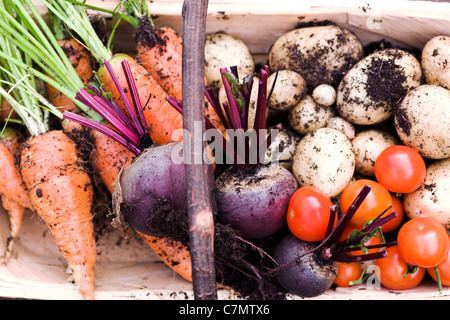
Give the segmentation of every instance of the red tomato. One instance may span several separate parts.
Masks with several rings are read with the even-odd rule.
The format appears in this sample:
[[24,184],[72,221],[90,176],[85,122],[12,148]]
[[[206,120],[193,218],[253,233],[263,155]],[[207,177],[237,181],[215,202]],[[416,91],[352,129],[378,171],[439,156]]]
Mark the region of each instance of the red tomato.
[[[331,201],[319,188],[311,186],[305,186],[298,189],[292,196],[289,203],[287,214],[287,224],[290,230],[294,235],[302,240],[312,242],[319,241],[324,239],[330,216],[330,208],[333,204]],[[335,226],[337,222],[337,216],[335,219]]]
[[374,167],[375,175],[378,182],[391,192],[406,193],[412,192],[421,186],[425,178],[426,170],[426,165],[421,155],[415,149],[402,145],[393,145],[383,150],[377,158]]
[[[360,179],[353,182],[346,187],[341,195],[340,204],[341,213],[345,214],[348,209],[351,205],[356,197],[366,184],[372,188],[350,221],[350,223],[358,229],[361,229],[367,221],[374,219],[380,215],[385,210],[392,205],[392,198],[390,194],[382,185],[375,181],[367,179]],[[389,209],[383,216],[385,216],[391,213],[393,209]]]
[[[450,249],[445,259],[441,263],[437,265],[437,267],[439,271],[439,277],[441,280],[441,284],[444,286],[450,287]],[[436,272],[432,266],[431,268],[427,268],[428,273],[434,281],[438,281],[437,279]]]
[[404,260],[400,254],[397,246],[393,246],[385,249],[388,253],[387,257],[378,259],[376,260],[375,264],[379,269],[379,279],[382,285],[389,289],[396,290],[401,290],[410,289],[417,286],[423,279],[426,273],[426,269],[420,267],[413,273],[409,273],[405,278],[408,268],[408,264]]
[[403,204],[400,198],[399,198],[393,194],[391,194],[393,206],[393,210],[397,215],[396,217],[390,220],[384,224],[382,226],[382,231],[383,233],[387,233],[393,231],[399,227],[403,221],[404,217],[404,211]]
[[[340,241],[342,241],[347,240],[353,230],[355,230],[355,227],[348,225],[344,230],[339,240]],[[374,236],[364,243],[366,246],[371,245],[381,244],[382,240],[380,236]],[[358,251],[350,251],[349,254],[354,255],[361,255],[365,253],[361,250],[356,250]],[[369,248],[368,253],[375,253],[379,251],[381,249],[377,248],[374,248],[376,249],[370,249]]]
[[351,281],[355,281],[359,279],[362,273],[362,269],[360,263],[358,262],[346,263],[338,262],[337,274],[336,275],[334,282],[337,286],[344,287],[349,287]]
[[[437,266],[439,272],[439,276],[441,281],[441,284],[445,286],[450,286],[450,250],[449,252],[444,260],[438,265]],[[437,282],[437,280],[438,282],[434,266],[430,268],[427,268],[427,271],[432,278]]]
[[450,241],[445,227],[435,219],[431,217],[419,217],[410,220],[403,224],[398,233],[397,238],[399,251],[404,260],[411,265],[426,268],[437,266],[447,257],[450,246]]

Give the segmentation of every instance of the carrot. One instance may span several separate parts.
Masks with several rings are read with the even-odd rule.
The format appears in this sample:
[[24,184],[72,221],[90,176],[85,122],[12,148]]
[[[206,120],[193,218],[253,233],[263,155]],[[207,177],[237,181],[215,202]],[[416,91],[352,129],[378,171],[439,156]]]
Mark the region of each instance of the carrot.
[[131,163],[134,154],[125,147],[113,139],[98,131],[92,130],[95,141],[95,151],[96,155],[92,159],[102,181],[110,193],[112,193],[116,179],[121,169]]
[[176,241],[166,238],[159,238],[151,236],[137,232],[141,237],[154,251],[164,262],[167,265],[186,280],[192,283],[192,269],[191,258],[190,253],[187,247],[180,242]]
[[15,240],[17,237],[21,228],[24,213],[26,208],[32,209],[31,201],[25,188],[21,177],[14,164],[14,156],[19,148],[22,136],[17,131],[10,128],[6,128],[0,138],[0,175],[4,177],[0,183],[0,193],[3,207],[8,213],[10,225],[10,233],[7,239],[6,249],[4,254],[0,260],[2,264],[7,264],[9,260],[14,247]]
[[[86,300],[95,298],[94,281],[94,266],[96,259],[96,250],[91,209],[93,202],[93,187],[89,174],[84,171],[83,162],[73,141],[61,130],[50,130],[48,121],[50,113],[62,119],[62,113],[36,90],[35,75],[43,78],[65,94],[72,92],[67,88],[79,86],[78,76],[62,50],[54,39],[47,39],[45,34],[51,37],[51,32],[39,14],[29,15],[28,11],[38,13],[31,0],[23,0],[6,10],[1,0],[0,11],[0,52],[6,77],[4,81],[14,89],[9,92],[0,86],[0,93],[11,105],[20,117],[29,134],[29,138],[22,144],[17,156],[18,169],[34,211],[47,225],[60,251],[65,258],[82,295]],[[34,68],[33,62],[39,65],[43,72]],[[20,10],[20,14],[12,14],[12,10]],[[5,176],[12,177],[14,172],[8,172]],[[69,80],[66,87],[59,84]]]
[[[58,43],[64,51],[83,83],[86,84],[94,77],[92,58],[89,51],[77,40],[71,37],[70,39],[57,41]],[[45,87],[50,102],[55,106],[65,111],[77,112],[77,107],[73,100],[65,95],[47,82],[44,83]]]
[[[145,68],[166,91],[170,95],[179,101],[182,101],[182,38],[177,34],[175,30],[169,27],[163,27],[156,29],[153,27],[147,15],[142,15],[139,20],[139,24],[136,35],[137,43],[137,59],[141,65]],[[213,125],[225,135],[225,128],[216,112],[207,99],[205,100],[205,115]]]
[[0,179],[0,191],[2,195],[12,199],[19,204],[27,208],[32,208],[33,206],[25,186],[20,175],[19,171],[16,169],[14,157],[4,144],[0,143],[0,175],[3,179]]
[[0,121],[5,122],[8,120],[6,119],[17,119],[18,117],[17,113],[15,112],[11,106],[6,100],[2,99],[1,105],[0,108]]
[[[69,28],[73,29],[91,51],[92,55],[99,63],[103,63],[108,60],[114,68],[120,66],[120,62],[125,58],[130,60],[131,67],[137,83],[141,104],[145,106],[144,115],[149,124],[150,136],[155,143],[166,143],[171,141],[171,135],[173,131],[182,127],[182,116],[175,110],[174,110],[166,100],[167,95],[163,89],[155,83],[155,80],[149,76],[147,72],[130,57],[125,55],[117,55],[113,57],[109,50],[103,46],[103,44],[89,24],[89,20],[85,12],[74,7],[72,3],[66,2],[45,2],[45,5],[61,20],[68,24]],[[116,94],[117,103],[123,107],[123,101],[117,97],[117,89],[112,95]],[[111,82],[106,81],[102,83],[107,92]],[[99,159],[106,159],[98,152]],[[99,78],[102,79],[101,69],[98,73]],[[26,0],[28,6],[30,6],[30,1]],[[83,110],[87,113],[92,110]],[[122,75],[121,80],[126,80]],[[84,29],[79,27],[84,25]],[[149,92],[148,88],[153,88]],[[109,181],[114,180],[109,177]],[[111,183],[107,183],[111,188]],[[107,171],[113,171],[113,169]]]
[[79,164],[79,158],[75,143],[61,131],[54,130],[32,137],[25,142],[20,155],[20,171],[28,191],[36,213],[41,217],[50,230],[62,254],[66,258],[68,265],[73,271],[74,279],[85,299],[94,299],[94,267],[96,259],[96,247],[93,232],[92,214],[91,209],[93,198],[93,188],[89,176]]

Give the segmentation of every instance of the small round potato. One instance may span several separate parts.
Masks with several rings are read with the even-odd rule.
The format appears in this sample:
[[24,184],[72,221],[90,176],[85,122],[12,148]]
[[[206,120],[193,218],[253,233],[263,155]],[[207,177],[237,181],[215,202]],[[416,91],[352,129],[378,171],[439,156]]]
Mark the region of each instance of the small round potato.
[[333,86],[332,86],[328,84],[322,84],[316,87],[315,87],[312,93],[312,96],[317,103],[324,106],[330,106],[334,104],[335,102],[336,96],[336,92]]
[[442,159],[450,157],[450,91],[440,86],[426,84],[420,86],[409,92],[395,108],[395,127],[400,138],[404,144],[415,149],[424,157],[432,159]]
[[332,198],[338,196],[350,182],[353,176],[355,167],[355,161],[351,143],[343,133],[337,130],[329,128],[320,128],[309,133],[302,138],[297,146],[293,159],[293,173],[297,180],[300,186],[310,185],[320,188],[328,197]]
[[342,132],[350,140],[352,140],[355,136],[355,127],[349,122],[341,117],[337,116],[334,116],[327,121],[326,127],[336,129]]
[[255,69],[255,65],[253,57],[247,45],[241,40],[231,35],[219,32],[212,34],[206,35],[205,44],[205,76],[207,81],[207,85],[218,89],[222,84],[220,68],[229,68],[233,66],[237,66],[239,77],[242,78],[253,73]]
[[268,103],[269,107],[276,110],[287,110],[291,108],[299,102],[303,97],[306,93],[307,88],[306,83],[302,76],[294,71],[288,70],[281,70],[277,73],[274,73],[269,76],[267,83],[268,93],[270,91],[273,85],[273,90]]
[[450,90],[450,36],[440,35],[442,36],[437,36],[429,40],[425,45],[422,51],[422,56],[421,61],[426,83],[431,84],[440,85]]
[[361,43],[355,35],[349,31],[334,25],[319,26],[300,28],[287,32],[275,41],[269,53],[269,63],[271,70],[282,69],[286,69],[295,71],[302,75],[308,84],[313,87],[323,84],[337,85],[347,71],[357,62],[363,57],[363,49]]
[[283,127],[275,138],[266,152],[266,161],[279,162],[280,165],[291,171],[292,171],[292,161],[293,155],[298,144],[302,137],[296,132],[287,128]]
[[393,114],[393,106],[411,89],[419,85],[422,75],[421,66],[418,60],[411,54],[405,51],[397,49],[387,49],[377,51],[357,63],[344,77],[337,88],[336,107],[341,116],[354,124],[363,125],[370,125],[379,123],[390,118]]
[[356,135],[352,141],[353,150],[355,155],[355,170],[360,174],[371,177],[375,176],[374,169],[375,162],[380,153],[389,146],[401,144],[400,140],[388,133],[374,129],[370,129],[361,131]]
[[304,135],[316,129],[321,128],[326,126],[328,120],[335,115],[333,107],[329,106],[324,106],[317,104],[315,100],[310,95],[306,95],[304,98],[289,111],[289,123],[292,129],[299,133],[299,134]]
[[439,221],[450,231],[450,159],[443,159],[432,163],[427,169],[425,179],[422,185],[416,190],[410,193],[404,195],[403,205],[406,214],[410,219],[422,216],[431,216]]

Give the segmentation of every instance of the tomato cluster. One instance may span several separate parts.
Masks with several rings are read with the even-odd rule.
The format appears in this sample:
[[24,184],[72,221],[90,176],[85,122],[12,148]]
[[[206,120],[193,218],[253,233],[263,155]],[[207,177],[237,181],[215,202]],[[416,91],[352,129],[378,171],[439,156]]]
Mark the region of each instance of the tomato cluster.
[[[396,145],[387,148],[380,154],[375,163],[375,179],[361,179],[354,181],[347,186],[342,193],[339,202],[340,213],[345,214],[365,185],[369,185],[371,190],[352,217],[350,223],[341,235],[340,241],[346,241],[354,231],[360,231],[369,223],[375,219],[386,216],[393,212],[398,215],[381,226],[382,234],[397,231],[396,239],[397,245],[386,249],[387,257],[378,259],[375,264],[379,271],[377,275],[382,285],[389,289],[398,290],[409,289],[418,285],[428,273],[434,280],[445,286],[450,286],[450,239],[444,226],[434,218],[428,217],[423,217],[405,220],[405,214],[399,194],[412,192],[421,186],[425,178],[426,169],[425,162],[418,152],[411,148],[401,145]],[[287,223],[290,230],[297,237],[305,241],[322,241],[325,236],[330,216],[330,208],[334,203],[318,188],[310,186],[303,186],[291,198],[287,214]],[[339,263],[335,282],[336,286],[349,286],[362,277],[363,271],[360,263]],[[371,246],[380,244],[383,237],[381,233],[367,239],[363,246]],[[376,248],[364,251],[356,250],[349,254],[361,255],[376,252],[381,249]]]

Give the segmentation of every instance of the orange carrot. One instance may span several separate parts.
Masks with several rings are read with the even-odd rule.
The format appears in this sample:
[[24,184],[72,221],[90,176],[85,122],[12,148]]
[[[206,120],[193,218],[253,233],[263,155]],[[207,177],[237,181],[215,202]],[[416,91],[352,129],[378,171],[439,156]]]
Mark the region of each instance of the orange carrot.
[[192,269],[191,258],[190,253],[187,247],[180,242],[176,241],[166,238],[158,238],[137,232],[142,238],[154,251],[164,262],[167,265],[171,268],[178,274],[186,280],[192,282]]
[[102,181],[110,193],[112,194],[116,179],[121,169],[131,163],[132,160],[135,155],[118,142],[102,133],[95,130],[91,130],[95,140],[95,155],[92,160]]
[[95,299],[94,284],[94,267],[96,259],[96,247],[95,243],[91,208],[93,200],[93,189],[90,177],[83,169],[79,163],[80,159],[74,142],[65,134],[61,131],[53,130],[30,138],[25,142],[20,155],[20,171],[30,196],[35,211],[47,225],[68,265],[72,270],[73,277],[85,299]]
[[[14,247],[15,240],[21,228],[24,213],[26,208],[32,209],[31,202],[23,183],[22,179],[14,164],[14,156],[19,148],[22,137],[17,131],[7,127],[0,138],[0,175],[4,177],[0,183],[0,194],[3,208],[8,212],[10,227],[10,233],[7,239],[6,249],[1,261],[2,264],[7,264],[9,260]],[[3,175],[4,174],[9,174],[9,176]]]
[[[177,34],[175,30],[169,27],[162,27],[158,29],[154,29],[149,21],[148,17],[145,15],[139,19],[139,26],[137,30],[137,59],[141,65],[145,68],[166,91],[170,95],[179,101],[182,101],[182,38]],[[216,112],[209,102],[205,98],[205,115],[215,127],[225,134],[225,128]]]
[[[93,68],[93,64],[90,52],[77,40],[71,37],[70,39],[58,41],[59,44],[66,54],[83,83],[87,84],[94,76]],[[53,105],[64,110],[76,112],[76,106],[74,102],[66,96],[46,82],[45,83],[45,88],[47,92],[49,100]]]
[[11,106],[7,100],[3,99],[2,100],[0,110],[0,121],[4,122],[8,119],[17,119],[19,118],[16,112]]

